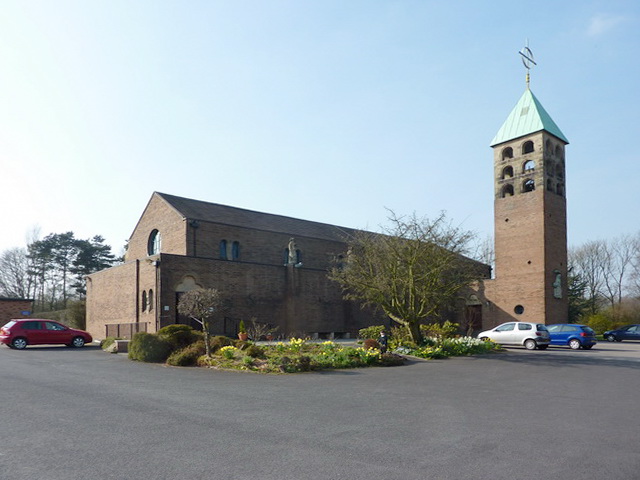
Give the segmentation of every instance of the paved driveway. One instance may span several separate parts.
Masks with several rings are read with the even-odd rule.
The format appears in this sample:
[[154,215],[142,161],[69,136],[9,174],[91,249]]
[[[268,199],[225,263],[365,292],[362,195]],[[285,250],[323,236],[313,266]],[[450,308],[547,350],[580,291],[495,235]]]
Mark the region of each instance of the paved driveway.
[[600,344],[589,352],[555,348],[532,352],[513,347],[503,354],[412,363],[405,367],[272,376],[189,368],[183,369],[131,362],[125,356],[105,354],[95,347],[77,350],[60,347],[38,347],[20,351],[0,348],[0,478],[63,480],[94,478],[107,479],[457,479],[640,479],[638,395],[640,388],[640,344]]

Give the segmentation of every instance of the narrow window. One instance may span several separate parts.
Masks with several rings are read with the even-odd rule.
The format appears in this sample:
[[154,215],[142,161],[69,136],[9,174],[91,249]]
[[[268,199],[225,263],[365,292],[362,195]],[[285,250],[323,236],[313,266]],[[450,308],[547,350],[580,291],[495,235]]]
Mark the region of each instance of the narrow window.
[[510,147],[506,147],[502,152],[502,160],[513,158],[513,149]]
[[227,260],[227,241],[225,240],[221,240],[219,244],[219,255],[220,259],[225,260]]
[[148,240],[148,255],[155,255],[160,253],[161,247],[161,236],[158,230],[154,229],[151,233]]
[[511,166],[507,166],[503,169],[501,178],[503,179],[508,178],[512,178],[513,176],[513,167]]
[[554,153],[553,148],[553,146],[550,141],[551,140],[547,140],[545,146],[545,151],[552,155]]
[[545,161],[545,167],[547,175],[552,176],[554,175],[555,169],[555,165],[553,161],[552,160],[549,160]]
[[533,179],[529,179],[525,181],[523,185],[523,192],[530,192],[535,190],[535,183]]
[[232,245],[232,259],[234,260],[238,260],[240,255],[240,245],[238,241],[234,241]]
[[145,312],[147,308],[147,295],[146,291],[143,291],[142,293],[142,297],[141,308],[143,312]]
[[563,185],[559,183],[557,186],[557,194],[561,196],[564,196],[564,187]]
[[547,179],[547,191],[549,191],[553,192],[553,185],[551,179]]
[[525,154],[534,152],[534,145],[532,141],[528,141],[524,143],[522,149],[522,153]]
[[287,248],[285,248],[283,252],[283,263],[285,266],[289,264],[289,249]]
[[560,146],[556,146],[555,153],[556,157],[562,159],[562,148]]
[[154,290],[150,289],[148,295],[148,310],[150,313],[153,309],[154,300],[153,299],[153,291]]

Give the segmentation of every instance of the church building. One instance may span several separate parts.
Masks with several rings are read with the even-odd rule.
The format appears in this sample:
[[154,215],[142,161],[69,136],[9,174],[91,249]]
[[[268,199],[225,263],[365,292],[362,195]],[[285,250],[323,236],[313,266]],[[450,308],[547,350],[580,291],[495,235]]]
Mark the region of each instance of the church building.
[[[226,306],[214,315],[215,333],[232,336],[237,333],[239,320],[252,320],[278,328],[278,333],[327,338],[354,336],[359,329],[372,325],[389,324],[389,320],[344,299],[339,286],[328,279],[327,272],[335,260],[346,253],[348,236],[353,233],[352,229],[174,196],[156,192],[152,196],[130,238],[124,264],[87,276],[87,330],[97,339],[113,336],[127,338],[137,331],[155,332],[166,325],[193,322],[178,314],[177,307],[181,294],[196,288],[217,288],[227,300]],[[565,158],[567,139],[530,89],[527,74],[527,88],[492,141],[494,181],[495,275],[490,279],[490,267],[485,265],[486,279],[464,295],[451,319],[467,329],[482,330],[509,321],[524,321],[540,323],[563,323],[568,317],[567,279],[567,240]]]

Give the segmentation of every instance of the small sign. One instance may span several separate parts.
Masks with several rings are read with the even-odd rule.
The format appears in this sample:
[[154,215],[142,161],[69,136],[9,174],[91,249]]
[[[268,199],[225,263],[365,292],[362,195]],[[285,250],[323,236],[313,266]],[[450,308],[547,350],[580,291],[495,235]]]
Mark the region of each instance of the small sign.
[[21,311],[21,315],[24,316],[29,316],[31,315],[31,311],[28,311],[24,310],[26,311]]

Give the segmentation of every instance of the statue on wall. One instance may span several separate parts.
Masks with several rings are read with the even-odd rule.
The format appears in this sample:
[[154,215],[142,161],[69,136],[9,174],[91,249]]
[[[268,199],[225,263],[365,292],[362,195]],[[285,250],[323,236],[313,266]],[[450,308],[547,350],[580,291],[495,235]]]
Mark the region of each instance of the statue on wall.
[[288,264],[291,265],[295,265],[297,262],[297,248],[294,237],[291,237],[288,244]]
[[554,271],[555,275],[555,279],[552,285],[553,287],[553,292],[554,298],[561,299],[562,297],[562,277],[561,273],[557,270]]

